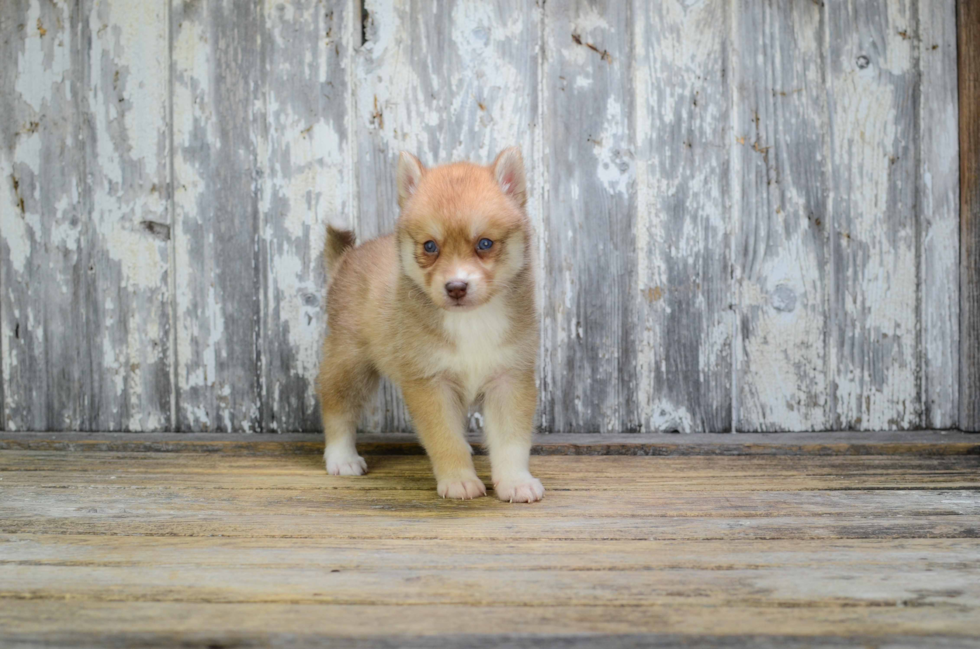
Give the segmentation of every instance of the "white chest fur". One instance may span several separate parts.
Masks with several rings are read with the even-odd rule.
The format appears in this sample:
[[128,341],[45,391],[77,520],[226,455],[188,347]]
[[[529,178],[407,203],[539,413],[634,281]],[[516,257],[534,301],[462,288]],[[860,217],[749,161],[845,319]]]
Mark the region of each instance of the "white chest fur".
[[514,349],[505,343],[510,326],[509,316],[503,304],[493,301],[474,310],[462,312],[449,312],[444,315],[444,329],[454,348],[443,351],[437,361],[443,370],[456,376],[463,383],[468,399],[472,401],[490,378],[513,362]]

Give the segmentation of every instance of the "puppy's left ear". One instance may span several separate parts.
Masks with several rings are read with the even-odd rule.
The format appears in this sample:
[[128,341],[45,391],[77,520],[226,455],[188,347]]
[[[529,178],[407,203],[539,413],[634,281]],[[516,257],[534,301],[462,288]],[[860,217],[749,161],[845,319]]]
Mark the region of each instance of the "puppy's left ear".
[[525,207],[527,198],[525,170],[521,153],[519,147],[511,147],[500,151],[491,168],[497,182],[504,193],[514,199],[521,207]]

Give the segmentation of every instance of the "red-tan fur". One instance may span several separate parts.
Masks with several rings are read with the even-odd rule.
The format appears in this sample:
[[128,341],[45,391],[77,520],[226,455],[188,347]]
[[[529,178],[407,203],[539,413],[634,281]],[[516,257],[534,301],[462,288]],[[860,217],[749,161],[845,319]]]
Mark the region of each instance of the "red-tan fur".
[[[465,499],[485,495],[487,490],[474,471],[470,448],[465,439],[465,416],[470,403],[481,397],[495,493],[502,501],[533,502],[543,497],[544,487],[529,473],[528,462],[537,395],[534,376],[539,338],[531,254],[531,228],[526,212],[526,182],[519,150],[505,149],[489,167],[460,162],[426,170],[414,156],[403,153],[399,160],[397,179],[401,212],[395,233],[354,247],[353,234],[329,228],[325,252],[330,280],[327,302],[329,333],[324,341],[318,388],[326,440],[325,461],[329,474],[362,475],[368,468],[355,449],[355,427],[363,404],[375,389],[382,374],[400,385],[418,435],[431,460],[440,496]],[[465,296],[453,298],[446,283],[466,281]],[[434,255],[423,248],[428,240],[439,246]],[[490,250],[477,249],[483,238],[493,241]]]

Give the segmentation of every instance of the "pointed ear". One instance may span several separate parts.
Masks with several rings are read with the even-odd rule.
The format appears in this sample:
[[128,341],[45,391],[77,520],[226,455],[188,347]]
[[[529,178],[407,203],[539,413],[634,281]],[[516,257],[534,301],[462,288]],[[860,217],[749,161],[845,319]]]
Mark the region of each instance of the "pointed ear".
[[497,182],[504,193],[514,199],[521,207],[525,207],[527,197],[526,192],[526,179],[522,156],[519,147],[511,147],[500,151],[491,168]]
[[416,191],[424,173],[424,168],[420,161],[412,154],[402,151],[399,157],[396,173],[396,180],[399,206],[403,208],[407,201]]

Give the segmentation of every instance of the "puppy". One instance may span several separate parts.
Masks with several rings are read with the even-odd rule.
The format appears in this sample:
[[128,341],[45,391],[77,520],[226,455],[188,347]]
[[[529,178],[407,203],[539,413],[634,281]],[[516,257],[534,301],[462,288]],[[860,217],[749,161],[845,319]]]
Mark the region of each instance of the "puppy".
[[469,500],[486,494],[486,487],[476,475],[465,433],[465,418],[469,405],[481,396],[495,493],[504,502],[533,502],[542,499],[545,488],[528,470],[536,400],[535,371],[539,337],[531,254],[531,228],[526,212],[526,179],[520,150],[509,147],[488,167],[463,162],[427,169],[412,154],[400,154],[396,176],[400,214],[395,233],[355,246],[353,233],[328,227],[325,255],[330,282],[327,300],[329,332],[324,341],[318,386],[326,442],[325,465],[332,475],[361,475],[368,469],[355,447],[355,429],[364,401],[375,391],[380,374],[398,383],[420,439],[431,461],[440,497]]

